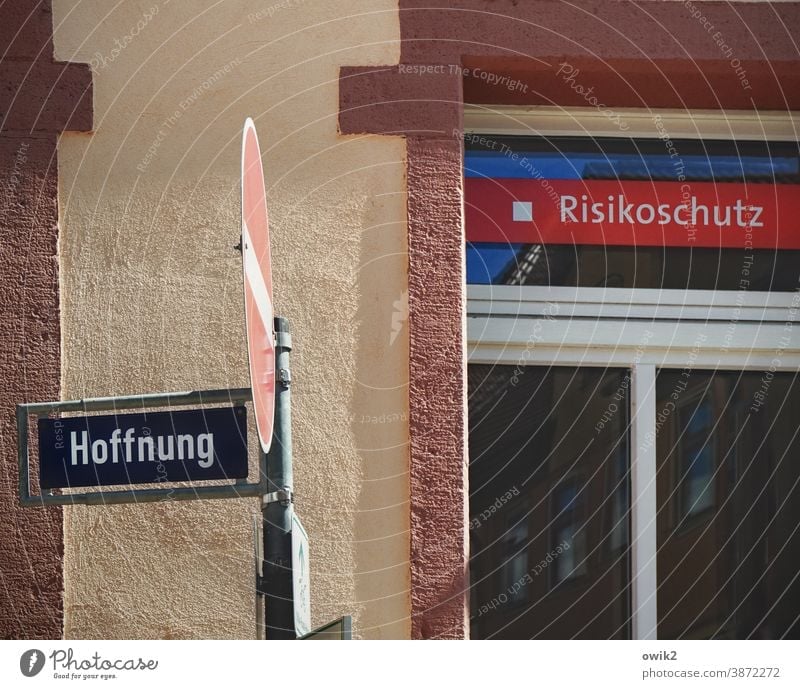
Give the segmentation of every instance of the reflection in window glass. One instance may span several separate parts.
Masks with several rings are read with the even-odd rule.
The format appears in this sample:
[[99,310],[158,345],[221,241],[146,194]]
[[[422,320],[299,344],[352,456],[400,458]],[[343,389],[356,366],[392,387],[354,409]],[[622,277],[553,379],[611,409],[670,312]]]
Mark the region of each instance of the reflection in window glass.
[[[630,506],[627,501],[629,476],[627,371],[619,369],[469,365],[470,532],[471,638],[549,639],[630,637],[628,518]],[[613,535],[621,541],[617,550],[607,546]],[[616,530],[620,521],[627,523],[623,531]],[[608,475],[620,478],[609,482]]]
[[554,588],[569,579],[576,578],[586,573],[586,531],[573,525],[569,525],[556,530],[552,548],[548,556],[560,548],[563,552],[553,560],[553,571],[552,584]]
[[657,426],[658,496],[658,637],[664,639],[689,638],[800,638],[800,579],[797,575],[800,558],[800,470],[797,420],[800,416],[800,391],[794,373],[711,371],[659,371],[657,378],[657,418],[664,420]]
[[[795,142],[673,140],[680,164],[666,152],[664,142],[658,139],[468,136],[465,143],[464,174],[466,178],[533,179],[545,184],[549,180],[604,180],[670,182],[699,182],[800,185],[800,156]],[[773,291],[795,291],[800,273],[800,251],[791,249],[767,249],[592,245],[468,242],[466,248],[467,283],[474,284],[535,285],[586,287]],[[742,281],[743,259],[747,255],[748,280]]]
[[684,430],[678,441],[681,460],[679,482],[681,488],[680,513],[682,519],[694,516],[712,507],[714,500],[714,492],[713,475],[714,467],[712,426],[713,422],[710,400],[704,398],[700,401],[680,406],[681,426]]

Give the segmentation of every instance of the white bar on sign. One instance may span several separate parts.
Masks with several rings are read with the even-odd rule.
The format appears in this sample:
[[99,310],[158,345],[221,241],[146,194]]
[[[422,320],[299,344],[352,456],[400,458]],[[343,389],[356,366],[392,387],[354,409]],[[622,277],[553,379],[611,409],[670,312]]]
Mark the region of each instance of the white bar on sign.
[[272,304],[258,260],[253,250],[251,240],[246,223],[243,223],[243,249],[245,257],[245,273],[263,324],[271,340],[272,338],[273,325],[271,313],[267,312],[267,307],[272,311]]

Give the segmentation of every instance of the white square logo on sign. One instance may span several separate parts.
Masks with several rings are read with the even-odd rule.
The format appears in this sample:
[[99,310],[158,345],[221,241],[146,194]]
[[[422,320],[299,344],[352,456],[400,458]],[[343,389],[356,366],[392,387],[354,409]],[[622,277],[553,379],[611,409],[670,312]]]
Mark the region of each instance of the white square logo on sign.
[[513,204],[513,221],[518,222],[528,222],[533,220],[533,213],[532,202],[514,201]]

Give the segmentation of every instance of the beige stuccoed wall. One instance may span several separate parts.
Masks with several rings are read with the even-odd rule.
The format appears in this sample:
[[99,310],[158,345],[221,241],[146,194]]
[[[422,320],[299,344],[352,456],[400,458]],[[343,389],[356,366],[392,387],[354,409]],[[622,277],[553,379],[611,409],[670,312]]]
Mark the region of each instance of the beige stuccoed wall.
[[[271,219],[277,311],[291,320],[295,342],[293,398],[296,506],[311,537],[314,624],[320,624],[344,613],[353,613],[356,634],[373,639],[409,636],[408,561],[406,263],[403,141],[389,137],[342,137],[337,134],[338,66],[396,63],[399,55],[397,2],[390,0],[180,0],[105,2],[101,0],[54,0],[56,59],[94,63],[95,133],[64,135],[59,144],[64,398],[247,385],[240,254],[233,249],[239,234],[239,163],[241,126],[246,115],[254,116],[263,148]],[[252,517],[259,507],[255,499],[111,507],[74,507],[65,509],[65,637],[254,637],[255,633]]]

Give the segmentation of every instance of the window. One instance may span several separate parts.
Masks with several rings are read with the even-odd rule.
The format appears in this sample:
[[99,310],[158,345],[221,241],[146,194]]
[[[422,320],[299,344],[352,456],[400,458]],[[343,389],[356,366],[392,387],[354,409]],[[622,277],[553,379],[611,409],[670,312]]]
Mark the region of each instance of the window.
[[[468,113],[465,158],[465,216],[467,236],[470,446],[470,503],[473,519],[513,485],[521,490],[513,505],[527,531],[514,532],[511,523],[485,521],[471,533],[472,633],[475,638],[800,638],[800,463],[795,462],[800,411],[800,254],[800,175],[795,118],[740,114],[626,112],[632,131],[621,138],[596,114],[542,108],[511,112],[476,106]],[[524,551],[529,579],[526,597],[513,600],[504,589],[519,572],[515,554]],[[671,141],[657,130],[664,121],[675,135]]]
[[609,513],[610,522],[606,528],[610,535],[608,545],[612,552],[617,552],[622,548],[626,547],[629,537],[628,527],[630,498],[629,493],[629,479],[630,473],[628,465],[628,447],[620,447],[613,461],[609,462],[608,471],[608,485],[607,492],[611,497],[612,507]]
[[680,486],[679,497],[679,514],[681,522],[685,519],[701,514],[713,506],[714,500],[714,446],[712,406],[706,397],[679,406],[680,436],[677,442],[677,449],[680,458],[679,467],[679,474],[676,479]]
[[500,571],[501,584],[500,589],[508,592],[508,596],[511,602],[520,602],[528,599],[529,589],[526,585],[526,575],[529,569],[528,552],[528,546],[529,534],[526,514],[521,511],[508,508],[509,516],[503,538],[503,548],[508,554],[508,559],[503,565]]

